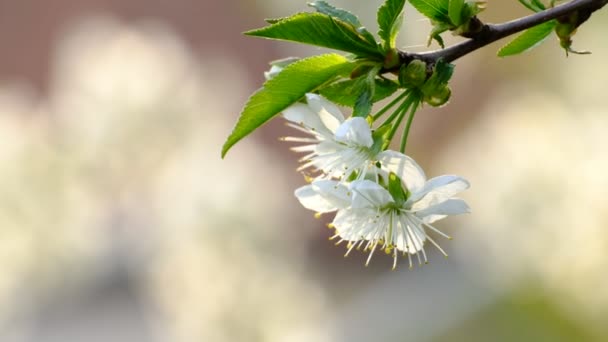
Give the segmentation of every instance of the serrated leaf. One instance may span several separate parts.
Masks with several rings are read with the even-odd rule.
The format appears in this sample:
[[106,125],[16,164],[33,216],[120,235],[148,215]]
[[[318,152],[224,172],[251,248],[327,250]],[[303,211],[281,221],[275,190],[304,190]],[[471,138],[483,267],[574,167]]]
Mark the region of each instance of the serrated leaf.
[[320,13],[325,14],[350,24],[364,37],[366,41],[372,44],[376,44],[374,36],[362,25],[357,16],[343,9],[334,7],[334,6],[324,1],[315,1],[308,4],[310,6],[316,9]]
[[378,35],[381,37],[385,44],[385,50],[389,50],[395,47],[397,35],[402,24],[403,16],[403,9],[405,4],[405,0],[386,0],[379,9],[377,15],[377,20],[379,28]]
[[544,4],[537,0],[532,1],[526,0],[518,0],[521,4],[530,10],[534,12],[538,12],[544,10],[545,8]]
[[[332,84],[319,90],[319,93],[331,101],[340,105],[354,108],[358,98],[356,91],[356,84],[359,79],[351,80],[340,81]],[[391,95],[398,90],[398,85],[394,82],[390,80],[377,78],[374,80],[375,84],[372,102],[377,102]]]
[[448,11],[449,17],[452,23],[456,26],[460,26],[462,23],[462,12],[465,4],[465,0],[450,0],[449,3],[449,7]]
[[291,64],[300,60],[302,58],[296,57],[287,57],[285,58],[279,59],[271,61],[269,64],[272,66],[276,66],[282,68],[286,67],[287,65]]
[[263,87],[254,93],[245,105],[233,130],[223,146],[221,154],[223,158],[230,148],[240,140],[249,134],[283,110],[300,99],[307,93],[313,91],[325,83],[341,75],[348,75],[353,67],[353,63],[341,55],[335,54],[324,54],[303,59],[288,65],[277,75],[265,83]]
[[356,100],[352,116],[355,117],[365,117],[370,114],[372,109],[373,103],[373,98],[375,90],[375,84],[373,80],[367,81],[362,82],[359,90],[359,94]]
[[449,22],[449,0],[410,0],[411,5],[422,14],[428,18],[435,21],[445,23]]
[[550,21],[531,28],[525,31],[499,50],[497,54],[500,57],[510,56],[522,53],[531,49],[537,46],[541,43],[551,34],[557,23],[554,19]]
[[307,4],[311,7],[315,8],[319,12],[330,16],[335,17],[356,27],[362,26],[358,18],[353,14],[343,9],[337,8],[330,4],[325,1],[314,1],[314,2]]
[[299,13],[287,18],[282,19],[269,26],[258,29],[245,32],[246,35],[273,39],[290,41],[320,46],[353,53],[359,56],[382,58],[383,56],[379,50],[377,44],[369,42],[356,28],[349,23],[322,13]]
[[538,0],[532,0],[532,4],[535,6],[539,9],[538,11],[546,10],[546,7],[542,1]]

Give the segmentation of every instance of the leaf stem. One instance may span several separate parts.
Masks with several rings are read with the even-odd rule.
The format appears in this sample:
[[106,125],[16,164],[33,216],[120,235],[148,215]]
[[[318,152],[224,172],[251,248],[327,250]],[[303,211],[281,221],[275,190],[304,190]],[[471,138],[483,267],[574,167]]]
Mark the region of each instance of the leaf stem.
[[408,89],[403,93],[398,96],[392,101],[384,107],[373,116],[373,121],[375,121],[383,115],[390,109],[396,105],[399,102],[406,96],[409,94],[410,90]]
[[403,135],[401,139],[400,152],[405,154],[405,150],[411,126],[413,122],[414,117],[418,109],[421,100],[419,95],[413,102],[413,106],[410,111],[410,115],[409,115]]
[[[383,151],[389,146],[391,141],[409,109],[414,101],[414,97],[410,95],[405,100],[400,106],[383,125],[392,124],[391,129],[383,146]],[[395,124],[391,122],[396,118]]]

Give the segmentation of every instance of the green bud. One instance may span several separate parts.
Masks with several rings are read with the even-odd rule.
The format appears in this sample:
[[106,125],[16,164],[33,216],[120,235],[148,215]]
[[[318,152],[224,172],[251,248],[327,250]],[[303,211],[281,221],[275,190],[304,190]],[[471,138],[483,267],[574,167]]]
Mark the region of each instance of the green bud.
[[557,19],[558,23],[555,28],[555,31],[560,41],[560,46],[566,50],[566,54],[570,53],[581,54],[588,54],[591,52],[585,51],[576,51],[571,48],[572,44],[572,38],[576,33],[578,27],[586,21],[588,20],[591,15],[591,10],[580,10],[565,16],[561,17]]
[[408,64],[401,67],[399,75],[399,81],[402,86],[409,87],[419,87],[423,85],[427,78],[427,67],[426,63],[420,60],[414,60]]
[[449,100],[451,96],[451,89],[446,85],[445,85],[426,95],[425,94],[424,101],[434,107],[438,107],[446,104]]

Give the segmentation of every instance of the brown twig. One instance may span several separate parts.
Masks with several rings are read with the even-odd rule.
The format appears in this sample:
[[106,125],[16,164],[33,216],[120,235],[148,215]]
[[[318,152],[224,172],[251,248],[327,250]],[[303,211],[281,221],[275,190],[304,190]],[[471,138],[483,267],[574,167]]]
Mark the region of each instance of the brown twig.
[[[578,11],[588,11],[593,12],[598,10],[608,4],[608,0],[574,0],[567,3],[524,17],[500,24],[483,24],[482,28],[469,39],[460,43],[444,49],[419,53],[411,53],[399,50],[400,64],[407,64],[413,60],[420,60],[424,61],[428,64],[433,65],[440,59],[449,63],[474,51],[498,40],[530,28],[548,21],[562,17]],[[390,72],[395,70],[385,70]]]

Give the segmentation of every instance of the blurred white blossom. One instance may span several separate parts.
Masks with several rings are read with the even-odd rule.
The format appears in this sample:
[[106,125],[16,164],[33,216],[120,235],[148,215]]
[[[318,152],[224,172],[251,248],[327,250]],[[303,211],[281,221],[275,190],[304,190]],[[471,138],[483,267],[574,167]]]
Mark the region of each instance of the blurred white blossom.
[[[527,89],[525,93],[510,88],[495,95],[497,99],[488,104],[481,120],[468,128],[459,141],[446,150],[444,162],[469,176],[484,193],[469,200],[478,209],[468,222],[480,245],[470,249],[485,256],[482,261],[501,286],[512,286],[522,281],[541,278],[540,285],[557,293],[554,299],[576,318],[597,323],[603,320],[608,310],[608,276],[604,271],[608,266],[605,252],[608,248],[608,212],[605,207],[608,196],[608,137],[605,133],[608,122],[605,110],[594,106],[570,108],[568,102],[537,89]],[[515,97],[518,101],[510,101],[508,97]]]
[[199,60],[173,32],[156,21],[127,26],[109,18],[94,18],[77,24],[60,43],[55,58],[49,99],[39,102],[26,96],[0,97],[0,133],[4,134],[0,152],[0,235],[0,263],[5,271],[0,279],[0,302],[4,304],[17,288],[27,294],[32,286],[23,286],[28,278],[47,275],[63,285],[65,272],[86,268],[85,277],[97,268],[84,266],[102,262],[116,239],[128,242],[127,262],[140,282],[150,303],[160,311],[155,325],[166,334],[168,341],[226,341],[245,340],[284,341],[324,341],[323,319],[327,312],[323,290],[304,273],[304,243],[293,244],[291,239],[304,240],[309,233],[284,223],[294,221],[289,203],[294,203],[282,177],[281,166],[256,141],[250,141],[224,161],[219,159],[221,142],[230,129],[227,118],[238,112],[237,103],[224,98],[246,95],[238,64],[209,55]]

